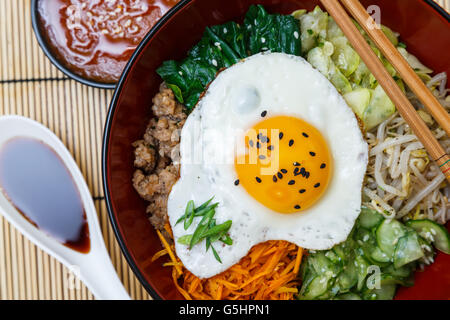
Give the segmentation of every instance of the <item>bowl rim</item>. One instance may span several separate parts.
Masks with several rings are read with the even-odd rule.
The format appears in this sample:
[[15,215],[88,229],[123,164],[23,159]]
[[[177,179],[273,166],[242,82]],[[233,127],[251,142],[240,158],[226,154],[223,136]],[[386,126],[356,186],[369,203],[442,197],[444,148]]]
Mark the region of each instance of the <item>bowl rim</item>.
[[[133,258],[131,253],[128,248],[120,230],[120,225],[113,210],[111,197],[107,174],[108,158],[108,150],[113,119],[117,106],[120,95],[121,96],[123,87],[128,80],[128,76],[131,71],[133,66],[142,53],[142,50],[146,47],[148,43],[171,18],[180,11],[196,0],[181,0],[160,19],[146,35],[136,49],[127,64],[117,84],[113,95],[110,104],[106,119],[102,147],[102,178],[105,200],[110,223],[122,252],[125,257],[128,264],[142,285],[154,300],[164,300],[150,284],[146,279],[144,275],[137,265]],[[450,23],[450,14],[446,11],[438,4],[432,0],[420,0],[427,4],[439,14],[443,18]]]
[[53,65],[68,77],[85,85],[101,89],[115,89],[118,82],[114,83],[105,83],[88,79],[81,76],[75,73],[65,66],[63,64],[53,53],[43,35],[40,27],[41,25],[38,15],[38,2],[43,0],[31,0],[31,16],[32,28],[38,43],[43,52]]

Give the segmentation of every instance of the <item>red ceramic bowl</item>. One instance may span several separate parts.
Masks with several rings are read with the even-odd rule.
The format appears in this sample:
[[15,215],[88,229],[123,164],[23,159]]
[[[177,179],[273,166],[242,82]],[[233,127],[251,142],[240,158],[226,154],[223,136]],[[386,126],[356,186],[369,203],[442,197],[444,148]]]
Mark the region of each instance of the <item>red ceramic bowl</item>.
[[[318,4],[317,0],[184,0],[171,10],[149,33],[138,48],[127,66],[117,87],[112,101],[106,124],[103,149],[103,179],[106,199],[112,225],[125,257],[138,278],[154,299],[182,299],[172,282],[170,268],[163,268],[160,262],[150,263],[151,257],[161,249],[161,244],[145,213],[146,204],[138,195],[133,188],[131,180],[134,171],[132,142],[141,138],[151,116],[150,109],[152,98],[158,91],[161,80],[155,71],[165,59],[182,59],[187,52],[200,38],[206,26],[220,24],[230,20],[241,21],[250,4],[263,4],[269,11],[286,14],[301,8],[311,10]],[[364,5],[380,5],[382,16],[382,23],[399,32],[409,51],[418,56],[421,61],[435,70],[450,73],[450,62],[448,55],[450,40],[450,30],[449,15],[431,1],[415,0],[362,0]],[[424,272],[417,273],[415,287],[400,289],[396,299],[450,299],[450,255],[439,254],[433,265]]]

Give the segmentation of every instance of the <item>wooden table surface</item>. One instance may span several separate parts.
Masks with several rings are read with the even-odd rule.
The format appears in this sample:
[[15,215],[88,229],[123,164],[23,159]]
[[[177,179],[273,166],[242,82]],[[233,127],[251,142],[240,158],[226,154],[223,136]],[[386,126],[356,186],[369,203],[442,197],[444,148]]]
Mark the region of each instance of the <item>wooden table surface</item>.
[[[125,287],[133,299],[151,299],[132,272],[121,252],[108,220],[101,179],[101,147],[104,124],[109,104],[113,91],[90,88],[69,79],[55,68],[44,55],[37,43],[32,30],[30,15],[30,0],[0,0],[0,115],[17,114],[37,120],[52,130],[66,145],[83,173],[94,199],[105,243],[117,272]],[[88,289],[78,280],[72,281],[73,277],[67,268],[35,246],[25,238],[0,215],[0,300],[9,299],[95,299]],[[437,0],[438,4],[450,11],[450,0]]]

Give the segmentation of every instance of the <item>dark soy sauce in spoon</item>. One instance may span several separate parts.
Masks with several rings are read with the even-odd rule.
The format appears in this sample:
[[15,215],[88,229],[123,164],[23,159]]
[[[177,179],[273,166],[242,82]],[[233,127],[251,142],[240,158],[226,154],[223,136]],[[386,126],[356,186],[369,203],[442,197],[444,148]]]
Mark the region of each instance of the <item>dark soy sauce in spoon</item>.
[[82,253],[89,252],[90,246],[89,230],[84,209],[79,192],[68,169],[55,151],[42,142],[35,139],[22,137],[24,138],[15,138],[6,142],[0,150],[0,189],[6,197],[27,220],[39,229],[68,247]]

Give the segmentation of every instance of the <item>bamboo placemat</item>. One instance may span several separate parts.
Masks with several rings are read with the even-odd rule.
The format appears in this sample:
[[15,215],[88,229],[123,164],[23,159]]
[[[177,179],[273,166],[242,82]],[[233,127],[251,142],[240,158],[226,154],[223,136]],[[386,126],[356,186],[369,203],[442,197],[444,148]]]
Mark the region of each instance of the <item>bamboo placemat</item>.
[[[133,274],[121,252],[108,220],[101,179],[101,149],[103,129],[108,107],[113,91],[90,88],[69,79],[55,68],[44,55],[39,47],[32,31],[30,13],[30,0],[0,0],[0,115],[16,114],[34,119],[42,123],[59,136],[74,157],[84,176],[94,198],[105,243],[117,272],[123,283],[133,299],[151,299]],[[0,216],[0,300],[9,299],[95,299],[88,289],[79,281],[71,282],[72,276],[69,271],[57,261],[36,247]],[[440,5],[450,11],[450,0],[437,0]]]

